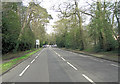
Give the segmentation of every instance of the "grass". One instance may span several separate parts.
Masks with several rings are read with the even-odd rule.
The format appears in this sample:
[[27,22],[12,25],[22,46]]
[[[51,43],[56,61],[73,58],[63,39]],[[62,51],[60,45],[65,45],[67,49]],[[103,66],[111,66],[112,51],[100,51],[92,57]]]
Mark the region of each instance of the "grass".
[[36,50],[23,56],[13,59],[0,65],[1,72],[0,73],[1,74],[6,71],[8,70],[18,63],[25,59],[26,59],[33,54],[39,51],[40,50],[41,50],[41,48],[37,50]]
[[101,51],[97,52],[93,49],[95,48],[88,48],[84,50],[83,51],[83,52],[87,52],[88,53],[101,55],[112,56],[117,56],[118,55],[118,51],[117,50],[111,51]]
[[35,49],[34,47],[34,49],[23,51],[19,51],[16,53],[9,52],[9,53],[2,55],[2,59],[3,61],[7,61],[15,58],[21,57],[21,56],[31,52],[37,49]]
[[82,51],[90,52],[94,52],[94,49],[92,48],[88,48]]

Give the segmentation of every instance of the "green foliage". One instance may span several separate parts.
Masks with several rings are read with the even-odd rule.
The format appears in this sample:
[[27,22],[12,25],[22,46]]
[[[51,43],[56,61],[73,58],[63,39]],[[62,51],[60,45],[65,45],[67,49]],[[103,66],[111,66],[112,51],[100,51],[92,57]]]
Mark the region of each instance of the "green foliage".
[[[15,12],[11,10],[3,12],[2,17],[2,49],[3,53],[6,53],[13,50],[15,47],[17,40],[18,36],[19,36],[21,24],[19,20],[19,17],[16,12]],[[12,7],[12,4],[11,5]]]
[[35,45],[35,40],[36,40],[34,35],[32,31],[29,27],[26,27],[24,30],[21,41],[20,42],[19,46],[19,50],[24,51],[24,50],[28,50],[34,47]]
[[[94,39],[95,49],[98,53],[98,51],[110,51],[115,49],[116,42],[114,36],[113,38],[112,27],[111,25],[113,25],[109,22],[108,21],[111,13],[110,11],[106,9],[106,5],[108,6],[112,4],[105,4],[107,3],[102,4],[101,2],[97,2],[96,4],[96,8],[97,7],[95,11],[94,9],[92,10],[95,15],[95,17],[93,17],[90,24],[88,29],[89,31],[89,36],[92,37],[93,41]],[[107,16],[109,17],[106,17]]]
[[[61,14],[62,14],[60,20],[56,22],[55,28],[56,36],[56,42],[59,47],[63,47],[75,49],[91,51],[99,52],[106,51],[113,51],[117,49],[118,47],[118,40],[114,38],[117,36],[116,26],[113,25],[115,25],[114,22],[116,21],[114,21],[114,3],[108,2],[100,2],[92,3],[90,7],[89,13],[83,10],[83,11],[79,8],[77,7],[77,3],[75,0],[76,4],[72,4],[75,6],[70,7],[73,9],[65,9],[70,11],[69,13],[63,9],[58,8],[62,11],[62,10],[66,13],[61,12]],[[80,13],[81,12],[88,15],[92,16],[90,20],[90,22],[87,26],[83,26],[82,23],[82,17]],[[66,3],[66,8],[71,5],[67,4]],[[67,17],[65,16],[68,15]],[[113,16],[112,18],[110,17]],[[90,13],[92,14],[89,14]]]
[[2,14],[3,12],[2,21],[2,35],[3,39],[2,44],[2,48],[3,54],[10,52],[15,52],[19,50],[19,51],[23,51],[31,49],[35,47],[35,40],[38,39],[40,40],[40,45],[41,47],[44,43],[42,42],[46,41],[46,39],[45,34],[46,34],[45,30],[45,26],[49,21],[49,19],[52,19],[51,15],[48,14],[46,9],[41,7],[39,4],[32,2],[30,2],[28,7],[25,7],[21,4],[23,3],[9,3],[5,2],[7,3],[3,3],[3,7]]

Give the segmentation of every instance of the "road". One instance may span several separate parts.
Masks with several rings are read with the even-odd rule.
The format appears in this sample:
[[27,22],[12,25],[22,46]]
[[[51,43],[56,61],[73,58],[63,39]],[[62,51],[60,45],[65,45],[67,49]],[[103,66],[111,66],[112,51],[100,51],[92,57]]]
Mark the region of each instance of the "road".
[[[2,77],[3,82],[86,82],[90,84],[96,84],[96,82],[114,82],[118,82],[118,70],[119,66],[118,63],[101,59],[85,55],[75,53],[68,51],[62,50],[58,48],[45,48],[43,49],[32,56],[5,74]],[[111,83],[107,83],[109,84]]]

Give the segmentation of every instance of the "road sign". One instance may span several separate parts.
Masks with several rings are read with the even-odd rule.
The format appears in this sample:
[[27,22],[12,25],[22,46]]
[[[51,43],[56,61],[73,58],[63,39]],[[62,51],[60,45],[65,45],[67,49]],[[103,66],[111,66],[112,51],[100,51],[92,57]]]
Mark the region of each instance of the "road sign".
[[38,38],[36,41],[36,45],[40,45],[39,40]]

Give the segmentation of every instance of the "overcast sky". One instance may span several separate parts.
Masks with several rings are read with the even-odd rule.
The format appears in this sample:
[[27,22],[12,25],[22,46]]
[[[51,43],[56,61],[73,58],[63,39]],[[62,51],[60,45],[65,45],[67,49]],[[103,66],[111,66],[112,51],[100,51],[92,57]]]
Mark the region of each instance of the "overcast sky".
[[[52,25],[54,25],[54,22],[58,20],[58,16],[57,18],[58,12],[56,12],[50,8],[53,7],[51,6],[57,5],[64,2],[70,2],[74,0],[36,0],[40,2],[42,1],[42,3],[40,5],[44,8],[46,8],[48,12],[53,18],[54,19],[49,21],[51,22],[48,24],[46,30],[47,28],[47,33],[51,33],[53,30]],[[19,2],[23,1],[23,3],[26,7],[30,1],[35,1],[33,0],[0,0],[3,2]],[[79,5],[78,3],[79,7],[83,7],[86,8],[87,4],[86,2],[92,3],[90,2],[94,1],[98,1],[96,0],[77,0],[79,1]],[[88,24],[89,22],[89,18],[91,17],[87,16],[86,15],[86,20],[84,24]],[[118,0],[105,0],[106,1],[111,1],[109,2],[113,1],[111,2],[120,1]],[[105,1],[103,0],[101,0],[101,1]]]
[[[58,4],[65,2],[70,2],[74,0],[39,0],[37,0],[41,2],[42,1],[42,3],[40,4],[42,7],[47,9],[47,12],[53,17],[52,21],[51,19],[49,25],[48,23],[46,30],[47,28],[47,33],[49,33],[53,32],[52,24],[53,26],[54,24],[54,22],[58,20],[58,16],[57,18],[58,12],[55,12],[52,8],[52,6],[56,5],[60,5]],[[85,3],[87,2],[91,3],[93,0],[77,0],[79,1],[79,5],[78,3],[79,7],[85,7],[89,4]],[[33,0],[23,0],[23,4],[26,5],[28,5],[29,2]],[[86,15],[86,19],[85,24],[88,24],[89,22],[89,18],[91,17],[87,16]],[[105,0],[108,1],[117,1],[115,0]],[[96,1],[98,0],[95,0]],[[102,0],[102,1],[103,1],[104,0]]]
[[[47,28],[47,33],[49,33],[49,34],[53,32],[52,24],[53,26],[54,24],[54,22],[58,20],[58,16],[57,18],[58,12],[55,12],[52,8],[52,6],[56,5],[60,5],[58,4],[65,2],[70,2],[74,0],[39,0],[37,0],[41,2],[42,1],[42,3],[40,4],[42,7],[47,9],[47,12],[53,17],[52,21],[51,19],[49,25],[48,23],[46,30]],[[85,6],[86,5],[86,1],[92,2],[90,1],[92,0],[82,0],[78,3],[81,4],[78,6]],[[31,0],[23,0],[23,3],[26,7],[28,4]],[[88,22],[89,21],[85,22],[88,23]]]

